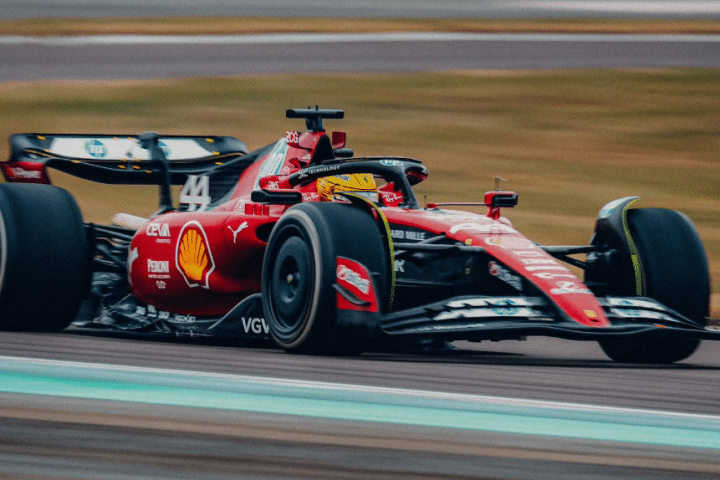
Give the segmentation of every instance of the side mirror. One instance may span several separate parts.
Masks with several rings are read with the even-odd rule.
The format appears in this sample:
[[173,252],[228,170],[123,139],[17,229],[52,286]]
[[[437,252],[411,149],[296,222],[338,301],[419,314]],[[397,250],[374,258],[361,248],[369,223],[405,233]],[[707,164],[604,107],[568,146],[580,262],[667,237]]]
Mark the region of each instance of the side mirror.
[[490,191],[485,193],[484,197],[484,201],[487,206],[491,208],[510,208],[515,207],[518,203],[518,197],[517,193],[509,191]]

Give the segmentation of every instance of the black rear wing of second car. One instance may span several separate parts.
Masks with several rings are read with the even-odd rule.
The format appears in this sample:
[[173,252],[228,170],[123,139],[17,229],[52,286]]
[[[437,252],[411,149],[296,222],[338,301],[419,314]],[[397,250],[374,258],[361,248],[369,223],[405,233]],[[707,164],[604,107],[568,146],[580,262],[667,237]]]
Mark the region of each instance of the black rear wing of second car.
[[[0,163],[0,168],[6,181],[21,183],[51,183],[46,168],[52,168],[91,181],[112,184],[156,184],[158,180],[154,173],[149,150],[142,147],[138,135],[39,134],[26,134],[13,134],[10,138],[11,151],[9,160]],[[243,170],[255,159],[247,158],[248,150],[244,143],[234,137],[222,136],[158,136],[158,144],[168,161],[171,184],[182,186],[190,175],[199,175],[219,169]]]

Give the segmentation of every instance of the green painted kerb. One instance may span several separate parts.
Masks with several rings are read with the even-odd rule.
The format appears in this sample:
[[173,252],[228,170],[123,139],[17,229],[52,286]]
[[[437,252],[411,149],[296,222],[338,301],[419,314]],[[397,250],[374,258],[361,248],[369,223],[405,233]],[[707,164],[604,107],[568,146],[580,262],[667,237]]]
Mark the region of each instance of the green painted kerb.
[[0,357],[0,393],[39,395],[188,407],[218,409],[355,421],[438,427],[513,434],[538,435],[617,442],[640,443],[681,447],[720,449],[720,417],[714,416],[611,408],[420,391],[310,382],[295,382],[290,380],[84,364],[67,362],[52,362]]

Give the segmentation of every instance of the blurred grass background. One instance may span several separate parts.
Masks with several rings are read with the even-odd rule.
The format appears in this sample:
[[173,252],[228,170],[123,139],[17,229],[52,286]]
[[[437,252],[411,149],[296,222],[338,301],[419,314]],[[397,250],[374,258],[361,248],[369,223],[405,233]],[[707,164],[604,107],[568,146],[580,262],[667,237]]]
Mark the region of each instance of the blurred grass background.
[[[498,174],[510,181],[502,186],[519,192],[519,206],[505,213],[526,236],[545,244],[585,244],[589,239],[598,210],[610,200],[633,194],[643,198],[636,206],[669,208],[683,211],[696,223],[710,259],[714,293],[720,292],[720,170],[717,156],[720,149],[720,84],[717,69],[670,69],[666,70],[594,70],[380,74],[265,75],[225,78],[197,78],[139,81],[60,81],[4,83],[0,92],[0,137],[17,132],[109,133],[132,134],[151,129],[164,134],[229,135],[242,139],[251,150],[275,141],[288,130],[304,130],[302,122],[284,118],[286,108],[314,106],[345,109],[346,120],[326,120],[326,129],[348,131],[348,143],[358,155],[398,155],[419,158],[430,168],[430,179],[417,187],[418,198],[430,201],[480,201]],[[105,223],[118,211],[147,216],[157,208],[157,188],[119,187],[92,184],[51,171],[54,182],[71,190],[79,199],[86,221]],[[1,145],[0,154],[7,159],[7,144]]]
[[429,18],[367,18],[259,17],[225,17],[154,18],[39,18],[0,20],[0,35],[93,35],[116,34],[195,35],[287,33],[343,33],[430,31],[453,32],[511,32],[604,33],[690,33],[697,34],[720,33],[720,22],[711,20],[637,19],[607,19],[597,18],[577,19],[548,18],[504,19],[456,18],[437,19]]

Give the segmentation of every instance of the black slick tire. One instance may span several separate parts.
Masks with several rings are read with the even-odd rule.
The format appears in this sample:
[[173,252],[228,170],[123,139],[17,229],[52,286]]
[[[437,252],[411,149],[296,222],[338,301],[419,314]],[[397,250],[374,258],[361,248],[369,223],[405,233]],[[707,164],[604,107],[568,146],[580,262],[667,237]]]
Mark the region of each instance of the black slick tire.
[[[642,269],[642,295],[656,300],[704,327],[709,309],[710,287],[710,276],[708,263],[703,244],[692,221],[685,215],[679,212],[665,209],[632,209],[627,212],[628,227],[639,256]],[[658,331],[657,335],[603,340],[599,345],[611,359],[621,362],[634,363],[665,364],[680,361],[689,357],[698,347],[700,340],[680,337]]]
[[87,238],[81,214],[74,199],[67,191],[53,186],[29,184],[1,184],[0,189],[0,330],[39,332],[61,331],[73,321],[89,288],[90,257],[88,253]]
[[278,346],[289,352],[312,354],[356,354],[362,349],[361,342],[339,329],[336,324],[337,312],[336,292],[333,285],[336,281],[336,260],[338,256],[349,258],[363,265],[373,276],[373,280],[382,308],[386,308],[389,295],[389,253],[383,243],[378,226],[370,213],[353,205],[338,203],[302,203],[288,210],[275,225],[268,242],[263,265],[262,292],[264,314],[272,337]]

